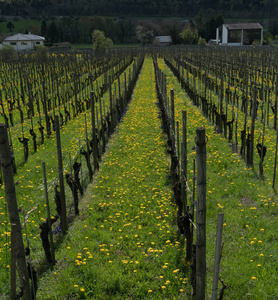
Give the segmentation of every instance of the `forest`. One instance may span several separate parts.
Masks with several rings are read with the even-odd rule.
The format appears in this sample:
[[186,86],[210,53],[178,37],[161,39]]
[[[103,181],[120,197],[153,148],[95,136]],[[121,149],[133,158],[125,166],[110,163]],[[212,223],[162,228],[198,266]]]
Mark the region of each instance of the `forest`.
[[250,0],[252,1],[233,0],[229,1],[225,0],[210,0],[206,1],[202,0],[195,1],[191,0],[171,1],[167,0],[161,1],[155,0],[151,1],[141,0],[104,0],[100,1],[94,0],[65,0],[61,1],[51,0],[10,0],[6,1],[0,1],[0,9],[2,15],[28,16],[49,15],[47,16],[60,15],[93,15],[116,16],[163,16],[190,17],[195,16],[201,9],[206,13],[212,13],[216,14],[221,13],[230,18],[257,18],[276,17],[278,10],[278,1],[264,1]]

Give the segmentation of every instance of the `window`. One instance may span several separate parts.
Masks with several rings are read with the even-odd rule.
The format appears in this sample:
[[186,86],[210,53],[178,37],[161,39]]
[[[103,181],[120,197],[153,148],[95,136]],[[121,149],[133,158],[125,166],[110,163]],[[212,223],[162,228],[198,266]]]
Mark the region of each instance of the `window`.
[[229,30],[228,37],[228,42],[231,43],[231,42],[234,43],[240,43],[241,41],[241,37],[242,31],[240,30]]
[[38,41],[37,40],[36,45],[40,45],[40,42]]
[[27,42],[21,42],[21,45],[27,45]]
[[10,45],[16,45],[16,42],[10,42]]

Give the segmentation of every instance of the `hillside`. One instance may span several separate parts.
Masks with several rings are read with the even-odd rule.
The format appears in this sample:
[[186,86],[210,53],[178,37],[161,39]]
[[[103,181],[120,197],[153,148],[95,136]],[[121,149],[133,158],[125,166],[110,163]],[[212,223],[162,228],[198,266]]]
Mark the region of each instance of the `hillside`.
[[206,13],[214,14],[221,13],[227,18],[267,18],[276,16],[278,9],[278,0],[271,1],[271,7],[268,1],[259,1],[253,0],[249,1],[235,0],[230,1],[226,0],[210,0],[206,1],[202,0],[196,1],[191,0],[173,1],[167,0],[161,1],[155,0],[151,1],[141,0],[105,0],[101,1],[93,0],[66,0],[62,1],[50,0],[15,0],[4,1],[0,1],[0,10],[2,15],[24,16],[77,15],[98,15],[121,16],[174,16],[183,17],[185,16],[192,17],[196,16],[201,9]]

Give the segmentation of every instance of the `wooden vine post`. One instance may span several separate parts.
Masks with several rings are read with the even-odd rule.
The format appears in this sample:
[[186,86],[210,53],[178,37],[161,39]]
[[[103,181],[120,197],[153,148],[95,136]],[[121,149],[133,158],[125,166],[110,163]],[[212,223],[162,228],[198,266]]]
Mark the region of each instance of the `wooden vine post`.
[[182,172],[182,179],[181,181],[183,186],[185,187],[181,189],[184,191],[184,196],[182,199],[182,200],[184,203],[184,213],[185,213],[187,202],[187,191],[186,187],[187,179],[187,112],[185,111],[182,112],[183,120],[183,136],[182,140],[183,142],[183,146],[182,148],[184,152],[184,155],[182,155],[183,159]]
[[171,103],[171,121],[172,133],[171,133],[173,137],[174,148],[172,149],[175,149],[175,145],[176,141],[175,136],[175,112],[174,95],[174,90],[171,89],[170,91]]
[[199,127],[196,131],[196,150],[197,172],[197,197],[196,220],[197,227],[196,230],[196,300],[205,300],[206,282],[206,141],[205,128]]
[[58,162],[59,182],[60,189],[61,209],[61,213],[62,221],[61,219],[62,227],[62,231],[64,235],[66,233],[68,229],[67,218],[66,206],[65,195],[64,181],[63,174],[63,170],[62,153],[60,135],[59,118],[56,114],[55,116],[55,120],[56,138],[57,148]]
[[16,270],[14,267],[11,273],[11,300],[17,299],[16,290],[15,291],[16,283],[16,278],[15,278],[17,268],[19,274],[21,287],[23,288],[23,299],[32,299],[30,287],[29,282],[29,278],[22,235],[21,226],[18,208],[17,203],[14,179],[13,174],[13,159],[10,148],[6,124],[0,124],[0,163],[1,163],[4,181],[6,200],[8,208],[9,218],[11,225],[12,230],[11,235],[11,248],[12,250],[11,265],[15,265],[15,262],[17,267]]
[[49,204],[48,191],[46,175],[45,162],[42,163],[42,164],[44,183],[45,196],[46,202],[47,212],[47,216],[48,226],[50,230],[49,232],[50,236],[50,244],[51,256],[52,264],[55,264],[55,252],[54,245],[52,228],[50,212]]
[[221,252],[222,234],[223,230],[223,226],[224,214],[219,212],[218,217],[217,227],[216,242],[215,254],[214,269],[213,285],[212,294],[212,300],[217,300],[218,285],[219,275],[220,266]]
[[94,97],[94,93],[92,90],[90,94],[91,112],[92,132],[93,148],[93,153],[94,169],[95,171],[98,170],[99,167],[98,162],[98,154],[97,139],[96,134],[95,117],[95,108]]
[[249,144],[250,142],[249,151],[249,152],[247,156],[247,164],[251,166],[253,166],[254,145],[254,137],[255,127],[255,123],[257,112],[257,105],[256,92],[256,88],[255,86],[253,93],[252,111],[252,119],[251,128]]

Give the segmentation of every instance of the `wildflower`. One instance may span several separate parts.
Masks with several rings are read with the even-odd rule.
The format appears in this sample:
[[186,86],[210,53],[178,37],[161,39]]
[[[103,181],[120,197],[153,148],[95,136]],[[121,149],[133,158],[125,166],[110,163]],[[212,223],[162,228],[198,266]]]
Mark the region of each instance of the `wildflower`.
[[257,278],[253,276],[252,279],[252,280],[256,280]]

